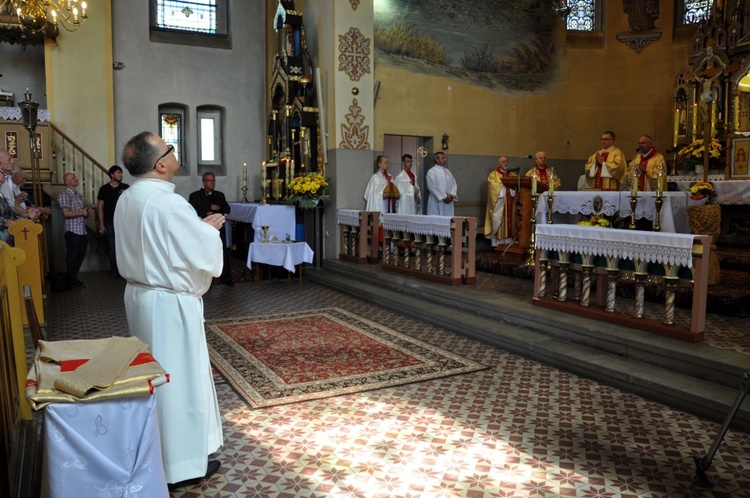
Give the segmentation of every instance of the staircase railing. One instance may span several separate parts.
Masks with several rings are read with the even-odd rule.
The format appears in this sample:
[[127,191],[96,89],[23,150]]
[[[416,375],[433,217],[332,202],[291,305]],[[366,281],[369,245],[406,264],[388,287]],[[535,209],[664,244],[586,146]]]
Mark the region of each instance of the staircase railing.
[[50,183],[59,185],[63,184],[63,175],[68,172],[74,172],[79,180],[79,186],[77,190],[84,198],[84,203],[88,206],[95,206],[99,188],[105,183],[109,182],[108,170],[54,125],[50,122],[52,159],[50,165]]

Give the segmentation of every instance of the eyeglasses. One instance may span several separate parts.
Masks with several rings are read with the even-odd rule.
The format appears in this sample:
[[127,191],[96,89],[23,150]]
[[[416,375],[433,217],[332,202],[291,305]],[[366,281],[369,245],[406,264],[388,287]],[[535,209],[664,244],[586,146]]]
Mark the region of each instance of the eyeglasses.
[[157,166],[158,162],[165,158],[168,155],[175,150],[174,145],[169,144],[165,153],[160,156],[155,162],[153,168],[154,169],[156,169],[156,164]]

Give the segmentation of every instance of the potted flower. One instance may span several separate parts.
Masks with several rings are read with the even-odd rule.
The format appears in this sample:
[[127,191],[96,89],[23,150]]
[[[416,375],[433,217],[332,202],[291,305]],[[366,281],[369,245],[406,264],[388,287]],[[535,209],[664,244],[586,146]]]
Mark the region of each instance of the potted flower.
[[289,196],[290,200],[298,204],[301,209],[310,209],[315,207],[321,201],[330,200],[330,195],[325,193],[325,189],[330,186],[330,181],[318,173],[308,174],[309,175],[295,177],[290,183],[288,187]]
[[[683,147],[677,154],[677,159],[682,165],[682,169],[689,171],[693,170],[698,174],[703,174],[704,156],[705,148],[703,139],[698,139]],[[714,138],[710,140],[709,149],[709,169],[717,169],[722,167],[722,161],[724,157],[723,147],[720,141]]]
[[691,199],[694,200],[701,200],[707,197],[709,198],[709,203],[717,195],[711,182],[697,181],[690,186],[687,190]]

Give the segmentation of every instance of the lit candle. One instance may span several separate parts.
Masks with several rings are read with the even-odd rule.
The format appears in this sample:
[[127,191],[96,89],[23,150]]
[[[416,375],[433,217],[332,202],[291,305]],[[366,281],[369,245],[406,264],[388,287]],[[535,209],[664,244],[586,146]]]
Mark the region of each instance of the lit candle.
[[247,187],[247,163],[243,163],[243,187]]
[[537,195],[537,180],[536,175],[532,175],[532,195]]
[[631,196],[633,197],[637,196],[638,188],[638,183],[637,176],[632,174],[631,179]]
[[84,18],[88,17],[86,15],[87,4],[85,1],[81,3],[82,13],[82,17]]
[[263,162],[261,167],[261,171],[262,185],[265,186],[266,178],[266,171],[265,162]]
[[57,25],[57,14],[55,10],[54,9],[51,11],[52,17],[52,23],[53,25]]
[[552,197],[554,193],[555,179],[554,175],[550,170],[550,173],[548,177],[549,179],[548,195]]
[[78,19],[78,9],[74,7],[72,11],[73,12],[74,24],[78,24],[79,20]]

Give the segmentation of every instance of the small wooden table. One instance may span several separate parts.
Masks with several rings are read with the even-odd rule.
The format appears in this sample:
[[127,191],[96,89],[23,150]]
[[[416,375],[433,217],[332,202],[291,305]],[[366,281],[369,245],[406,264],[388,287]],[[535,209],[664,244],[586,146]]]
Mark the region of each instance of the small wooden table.
[[[302,263],[312,263],[313,259],[314,253],[307,243],[303,241],[301,242],[271,242],[267,243],[259,242],[254,242],[249,245],[247,261],[247,267],[252,269],[252,263],[258,263],[284,267],[288,272],[289,283],[291,286],[291,273],[296,273],[296,267],[299,266],[299,275],[300,283],[302,283]],[[256,274],[259,278],[259,269],[256,264]]]

